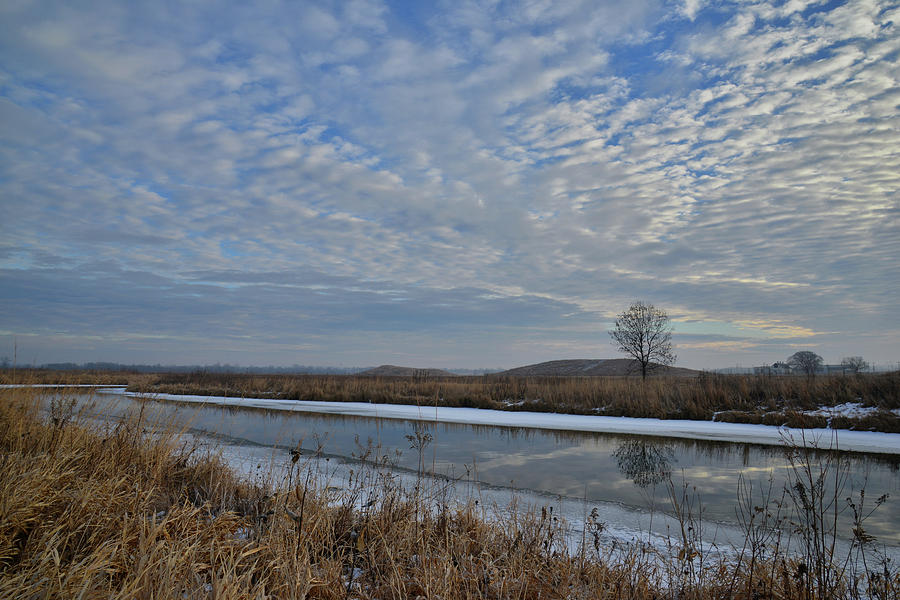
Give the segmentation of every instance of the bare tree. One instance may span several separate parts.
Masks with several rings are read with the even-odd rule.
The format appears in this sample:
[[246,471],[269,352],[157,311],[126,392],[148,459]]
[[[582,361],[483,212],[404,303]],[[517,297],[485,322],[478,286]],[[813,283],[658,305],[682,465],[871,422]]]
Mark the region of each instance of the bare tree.
[[631,440],[623,443],[612,454],[616,458],[619,471],[641,488],[646,488],[657,484],[665,480],[671,473],[671,464],[674,459],[674,446],[670,444]]
[[672,365],[676,359],[671,338],[673,330],[668,317],[664,311],[655,307],[651,304],[637,301],[616,318],[614,329],[609,332],[614,341],[618,344],[618,350],[631,356],[640,365],[642,378],[646,379],[648,372],[660,365]]
[[853,356],[849,357],[842,358],[841,364],[844,369],[854,374],[858,374],[862,371],[867,371],[869,368],[869,364],[860,356]]
[[818,370],[820,370],[823,364],[823,358],[816,353],[809,351],[798,351],[788,358],[786,362],[791,369],[806,374],[808,378],[813,378]]

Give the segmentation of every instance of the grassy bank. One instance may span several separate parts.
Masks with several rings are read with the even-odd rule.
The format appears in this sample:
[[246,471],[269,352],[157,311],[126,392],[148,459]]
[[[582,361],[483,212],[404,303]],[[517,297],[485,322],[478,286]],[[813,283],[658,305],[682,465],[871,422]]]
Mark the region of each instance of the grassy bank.
[[0,368],[0,385],[145,385],[155,379],[154,375],[123,371],[84,370],[80,371],[60,371],[38,368],[21,367],[17,368]]
[[[767,376],[702,374],[697,377],[653,377],[644,382],[638,377],[518,377],[488,376],[466,377],[383,377],[340,375],[267,375],[199,372],[187,373],[149,373],[89,371],[52,371],[41,369],[0,369],[0,384],[80,384],[125,385],[135,392],[347,402],[361,402],[464,407],[596,415],[705,420],[810,428],[827,427],[900,433],[900,372],[874,374],[818,376],[812,379],[795,376]],[[821,406],[831,407],[852,403],[868,410],[865,415],[849,416],[808,415]]]
[[[871,559],[863,569],[834,555],[827,527],[829,514],[813,481],[795,488],[797,510],[787,515],[791,497],[766,498],[758,510],[745,489],[747,545],[731,561],[706,560],[695,552],[702,544],[695,500],[672,487],[672,512],[681,522],[681,540],[662,553],[640,545],[624,548],[604,547],[601,523],[588,522],[578,549],[566,543],[562,524],[549,512],[501,513],[486,521],[484,509],[476,504],[448,507],[434,482],[403,490],[389,474],[377,471],[357,476],[337,497],[310,478],[303,458],[295,454],[288,480],[277,489],[241,481],[219,460],[181,443],[168,426],[143,413],[108,425],[86,425],[68,402],[56,401],[45,414],[39,398],[28,390],[4,390],[0,398],[0,597],[17,598],[420,598],[856,598],[863,592],[874,598],[895,598],[900,582],[896,569]],[[781,530],[806,541],[796,558],[779,553]],[[800,456],[797,482],[803,484],[803,462]],[[857,553],[870,543],[861,535]]]
[[[202,372],[187,374],[159,374],[131,384],[130,390],[148,393],[166,393],[329,401],[349,401],[450,406],[598,415],[727,421],[810,428],[830,425],[835,428],[900,432],[900,415],[890,411],[900,409],[900,372],[855,376],[834,375],[815,377],[724,375],[704,374],[698,377],[654,377],[644,381],[636,377],[502,377],[494,376],[439,378],[393,377],[210,374]],[[862,417],[829,417],[804,414],[821,406],[834,406],[846,403],[857,403],[874,410]]]

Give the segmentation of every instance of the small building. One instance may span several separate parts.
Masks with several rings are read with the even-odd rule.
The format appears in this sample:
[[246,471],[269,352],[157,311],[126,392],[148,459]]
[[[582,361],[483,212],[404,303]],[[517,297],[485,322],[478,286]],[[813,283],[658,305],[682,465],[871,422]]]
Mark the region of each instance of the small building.
[[792,372],[791,368],[785,363],[781,362],[777,362],[769,365],[754,367],[753,371],[755,375],[790,375]]

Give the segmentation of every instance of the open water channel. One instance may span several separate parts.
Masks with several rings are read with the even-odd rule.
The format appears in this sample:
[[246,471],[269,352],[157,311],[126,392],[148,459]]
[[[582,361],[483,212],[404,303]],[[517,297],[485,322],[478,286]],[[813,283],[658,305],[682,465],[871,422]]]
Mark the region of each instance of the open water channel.
[[[640,539],[650,534],[664,536],[672,523],[663,516],[672,512],[671,488],[680,499],[686,489],[695,511],[701,510],[709,541],[733,543],[740,538],[736,515],[739,476],[752,485],[755,502],[761,502],[758,494],[772,483],[775,497],[780,497],[792,469],[783,447],[738,443],[712,442],[670,438],[428,422],[425,409],[422,422],[303,412],[274,411],[138,400],[121,395],[77,392],[74,396],[82,406],[91,404],[96,414],[116,418],[142,409],[221,449],[225,457],[246,474],[277,473],[289,463],[289,450],[300,446],[308,456],[319,453],[319,463],[328,465],[330,482],[338,485],[351,469],[361,469],[360,455],[387,457],[397,473],[411,481],[420,469],[456,481],[454,494],[458,497],[475,494],[501,506],[513,499],[534,505],[552,506],[577,527],[579,520],[595,507],[608,530],[620,538]],[[888,454],[842,453],[832,465],[830,481],[839,467],[844,481],[837,500],[842,513],[838,536],[848,541],[852,526],[846,498],[854,498],[858,504],[860,490],[864,488],[867,507],[884,494],[891,496],[865,521],[865,530],[896,555],[900,549],[900,456]],[[825,452],[814,455],[815,463],[829,459]]]

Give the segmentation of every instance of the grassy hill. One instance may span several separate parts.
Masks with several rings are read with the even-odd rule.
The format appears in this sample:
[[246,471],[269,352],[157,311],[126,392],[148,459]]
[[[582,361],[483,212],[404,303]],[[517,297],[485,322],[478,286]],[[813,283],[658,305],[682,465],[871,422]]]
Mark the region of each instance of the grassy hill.
[[357,375],[366,376],[379,376],[402,377],[424,376],[429,377],[454,377],[458,375],[445,370],[432,368],[424,369],[391,365],[383,365],[361,372]]
[[[558,360],[539,363],[515,368],[500,373],[498,375],[532,377],[557,376],[617,376],[640,375],[640,367],[636,362],[630,359],[572,359],[570,360]],[[682,376],[697,376],[701,372],[696,370],[677,367],[667,367],[659,365],[653,371],[653,375]]]

